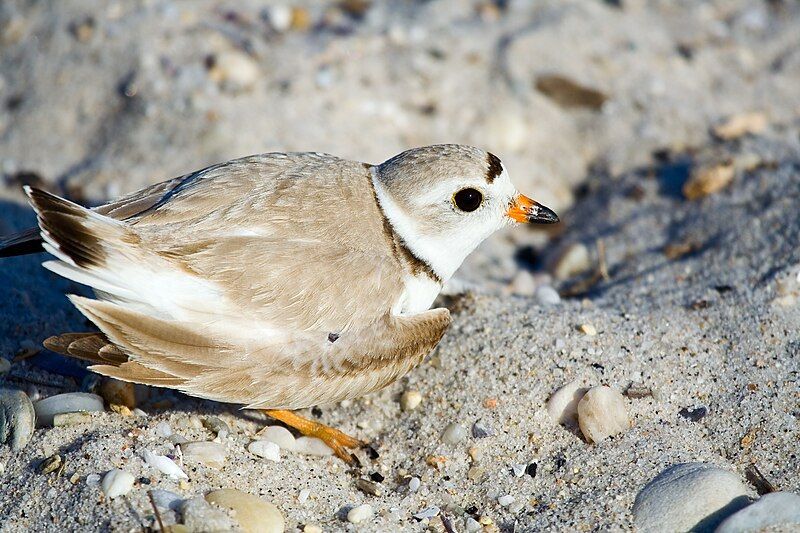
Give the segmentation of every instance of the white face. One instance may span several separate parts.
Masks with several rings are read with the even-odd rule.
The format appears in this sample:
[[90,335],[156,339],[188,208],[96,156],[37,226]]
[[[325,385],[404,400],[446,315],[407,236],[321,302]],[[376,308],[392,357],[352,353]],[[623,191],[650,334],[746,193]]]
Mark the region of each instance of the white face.
[[381,205],[397,233],[405,240],[406,244],[415,255],[426,262],[445,280],[451,276],[467,256],[486,238],[500,228],[514,222],[508,215],[509,207],[518,194],[512,183],[505,168],[490,184],[483,169],[476,169],[475,175],[459,176],[436,181],[430,187],[417,190],[411,197],[399,199],[377,187]]

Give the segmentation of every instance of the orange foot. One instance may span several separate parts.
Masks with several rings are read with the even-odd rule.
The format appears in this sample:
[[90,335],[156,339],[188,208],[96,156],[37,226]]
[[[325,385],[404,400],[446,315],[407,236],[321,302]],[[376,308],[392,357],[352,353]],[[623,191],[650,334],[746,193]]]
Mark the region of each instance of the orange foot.
[[323,424],[303,417],[291,411],[285,410],[263,410],[267,415],[282,422],[287,425],[296,429],[303,435],[318,438],[331,448],[337,456],[350,465],[357,464],[353,455],[346,450],[349,448],[358,448],[364,446],[364,442],[350,436],[336,429]]

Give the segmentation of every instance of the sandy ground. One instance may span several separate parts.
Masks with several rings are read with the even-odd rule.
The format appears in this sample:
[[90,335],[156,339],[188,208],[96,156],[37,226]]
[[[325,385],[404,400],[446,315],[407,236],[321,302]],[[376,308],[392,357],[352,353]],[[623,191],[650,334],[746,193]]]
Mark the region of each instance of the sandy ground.
[[[88,424],[37,430],[23,452],[0,447],[0,531],[137,531],[154,525],[147,489],[169,489],[187,498],[229,486],[266,497],[281,509],[289,530],[316,523],[326,531],[442,530],[440,520],[420,521],[411,515],[435,504],[462,532],[467,511],[490,517],[501,530],[630,530],[632,501],[643,485],[671,463],[703,460],[742,474],[752,462],[782,490],[800,492],[800,386],[800,280],[800,135],[800,14],[794,2],[728,2],[696,3],[649,2],[511,3],[504,9],[481,2],[375,3],[364,13],[310,2],[287,30],[279,23],[282,11],[272,4],[209,2],[188,6],[172,2],[14,2],[0,4],[0,170],[0,234],[25,228],[35,221],[21,195],[20,182],[35,181],[91,203],[231,157],[270,150],[320,150],[369,161],[381,160],[407,147],[435,142],[465,142],[489,148],[503,159],[520,189],[558,208],[564,223],[550,235],[518,229],[487,242],[458,274],[465,292],[442,300],[454,312],[454,325],[432,356],[419,368],[379,394],[305,413],[372,442],[381,456],[364,460],[363,474],[382,473],[384,494],[377,498],[355,489],[355,475],[336,459],[286,454],[279,464],[249,454],[245,446],[266,421],[259,415],[154,389],[139,404],[146,418],[96,413]],[[87,328],[62,294],[84,290],[42,270],[40,256],[4,260],[0,266],[0,355],[11,359],[27,341],[38,342],[52,333]],[[625,391],[632,383],[653,389],[653,397],[627,400],[634,427],[596,446],[550,420],[543,406],[553,390],[577,377]],[[191,440],[211,440],[211,432],[186,426],[192,418],[212,415],[229,423],[228,458],[222,470],[187,463],[188,482],[180,485],[143,464],[142,451],[168,452],[170,445],[155,429],[162,420]],[[2,385],[49,394],[79,390],[86,372],[78,365],[44,354],[15,364]],[[553,281],[565,298],[557,306],[543,307],[531,295],[533,284],[546,279],[564,249],[579,242],[587,246],[596,265],[599,245],[609,278],[584,284],[581,276]],[[691,172],[718,165],[733,165],[733,182],[715,194],[689,202],[680,192]],[[138,477],[129,497],[108,502],[85,478],[121,466]],[[715,139],[708,130],[730,116],[755,110],[767,117],[764,131],[727,141]],[[452,421],[469,427],[478,420],[495,431],[493,436],[446,445],[439,436]],[[36,465],[56,452],[67,459],[63,476],[37,474]],[[377,517],[356,526],[344,520],[347,508],[367,502]],[[398,397],[409,388],[421,391],[424,400],[414,412],[401,412]],[[536,462],[536,476],[514,477],[510,465]],[[708,415],[694,422],[678,412],[704,406]],[[500,507],[497,496],[512,494],[522,508]],[[420,490],[408,493],[407,476],[420,477]],[[597,328],[595,337],[578,330],[585,323]],[[552,88],[553,73],[571,82]],[[311,490],[307,502],[297,501],[302,488]]]

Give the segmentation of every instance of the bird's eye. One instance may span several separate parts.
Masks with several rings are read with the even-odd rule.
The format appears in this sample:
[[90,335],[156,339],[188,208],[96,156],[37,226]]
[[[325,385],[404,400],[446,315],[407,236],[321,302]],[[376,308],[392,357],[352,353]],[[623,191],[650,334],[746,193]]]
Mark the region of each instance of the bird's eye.
[[465,188],[455,193],[453,197],[453,204],[460,210],[466,212],[471,212],[476,210],[481,204],[483,200],[483,195],[478,190],[471,188]]

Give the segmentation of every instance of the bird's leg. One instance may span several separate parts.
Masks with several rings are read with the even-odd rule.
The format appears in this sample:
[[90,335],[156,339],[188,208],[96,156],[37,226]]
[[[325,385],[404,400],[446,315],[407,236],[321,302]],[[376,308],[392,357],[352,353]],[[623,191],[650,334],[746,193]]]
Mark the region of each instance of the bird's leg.
[[315,421],[308,419],[288,410],[263,410],[267,415],[299,431],[302,435],[319,438],[321,440],[333,450],[336,455],[349,464],[355,463],[352,456],[347,450],[347,448],[357,448],[363,446],[363,442],[344,433],[336,429]]

